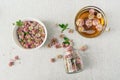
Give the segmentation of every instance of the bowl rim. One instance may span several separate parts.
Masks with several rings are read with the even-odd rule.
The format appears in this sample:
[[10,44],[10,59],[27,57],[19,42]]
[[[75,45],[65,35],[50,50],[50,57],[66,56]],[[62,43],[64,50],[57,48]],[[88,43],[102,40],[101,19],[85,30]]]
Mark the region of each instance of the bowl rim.
[[47,35],[48,37],[47,32],[47,31],[46,27],[42,21],[38,19],[34,18],[23,18],[19,20],[24,21],[29,21],[29,20],[38,22],[41,26],[42,24],[43,29],[44,27],[45,33],[46,34],[43,42],[38,46],[34,48],[24,48],[19,42],[17,38],[17,33],[16,32],[18,28],[18,26],[14,26],[13,33],[13,37],[14,41],[18,47],[19,47],[24,50],[35,50],[41,48],[45,43],[47,39]]

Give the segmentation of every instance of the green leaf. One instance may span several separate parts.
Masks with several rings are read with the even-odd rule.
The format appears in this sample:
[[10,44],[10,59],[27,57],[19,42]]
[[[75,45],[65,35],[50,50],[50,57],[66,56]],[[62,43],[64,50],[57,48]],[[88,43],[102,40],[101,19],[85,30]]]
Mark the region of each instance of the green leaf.
[[64,24],[60,24],[58,25],[62,28],[64,28]]
[[64,37],[64,42],[62,43],[66,44],[70,44],[69,39],[70,38]]
[[59,24],[59,27],[63,29],[62,30],[61,32],[62,32],[67,29],[68,29],[67,26],[68,28],[68,24]]
[[64,27],[61,32],[62,32],[66,29]]
[[29,34],[29,32],[24,32],[24,36],[25,35]]
[[66,37],[64,37],[65,42],[66,41],[68,41],[70,40]]
[[70,42],[66,41],[62,43],[66,44],[70,44]]
[[20,42],[23,42],[23,39],[20,39]]
[[16,26],[20,27],[23,26],[23,22],[20,20],[18,21],[16,21]]

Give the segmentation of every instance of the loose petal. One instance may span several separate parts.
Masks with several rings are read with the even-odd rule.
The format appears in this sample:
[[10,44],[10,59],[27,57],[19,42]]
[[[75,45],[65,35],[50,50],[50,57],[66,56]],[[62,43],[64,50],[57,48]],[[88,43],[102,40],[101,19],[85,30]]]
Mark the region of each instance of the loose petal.
[[20,59],[19,56],[15,56],[15,58],[14,56],[15,60],[19,60]]
[[70,30],[67,32],[72,33],[75,31],[73,29],[68,29]]
[[14,65],[14,61],[10,61],[8,65],[9,65],[9,67],[13,66]]
[[64,56],[60,54],[58,55],[57,56],[58,59],[62,59],[63,57]]
[[61,35],[58,37],[63,38],[66,36],[64,34],[59,34]]
[[84,45],[80,47],[81,52],[82,51],[86,51],[88,48],[88,46],[86,45]]
[[72,46],[68,46],[66,50],[69,51],[73,51],[73,47]]
[[55,58],[51,58],[50,60],[53,64],[56,60]]

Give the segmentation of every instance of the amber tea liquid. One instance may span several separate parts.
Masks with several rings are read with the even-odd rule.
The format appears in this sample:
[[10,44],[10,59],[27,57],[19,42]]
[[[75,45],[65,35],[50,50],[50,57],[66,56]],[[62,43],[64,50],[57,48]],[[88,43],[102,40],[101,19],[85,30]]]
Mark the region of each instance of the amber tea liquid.
[[[81,35],[85,37],[88,37],[88,38],[96,37],[96,36],[100,35],[103,31],[105,29],[106,26],[106,21],[104,15],[103,15],[104,14],[99,11],[100,10],[94,9],[95,12],[94,12],[94,18],[93,19],[97,19],[100,25],[102,25],[102,30],[100,31],[96,29],[96,26],[93,25],[92,26],[88,28],[86,25],[86,24],[83,25],[83,27],[85,31],[79,31],[79,29],[78,28],[80,27],[78,25],[76,25],[76,23],[75,24],[76,25],[76,29]],[[75,23],[78,19],[83,19],[85,22],[88,18],[89,17],[90,13],[89,11],[91,8],[85,9],[84,8],[78,12],[78,13],[75,19]],[[101,14],[101,17],[100,18],[97,18],[97,15],[99,13]],[[88,33],[88,31],[94,31],[93,33]],[[92,19],[91,20],[92,20]]]

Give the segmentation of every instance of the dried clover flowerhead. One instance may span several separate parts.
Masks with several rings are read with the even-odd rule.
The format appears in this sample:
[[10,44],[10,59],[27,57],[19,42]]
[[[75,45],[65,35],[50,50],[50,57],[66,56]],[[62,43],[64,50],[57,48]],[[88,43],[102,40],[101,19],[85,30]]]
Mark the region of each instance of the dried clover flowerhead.
[[50,42],[48,43],[47,47],[50,48],[54,45],[58,43],[58,42],[57,38],[52,38]]
[[95,12],[95,10],[91,8],[89,11],[90,14],[94,14]]
[[18,57],[20,56],[15,56],[14,59],[11,59],[8,64],[10,68],[11,67],[16,64],[14,63],[21,58]]
[[95,15],[93,14],[89,14],[88,17],[90,19],[94,19]]
[[84,20],[83,19],[79,19],[76,21],[76,25],[80,27],[84,25]]
[[48,45],[47,43],[47,48],[51,48],[52,46],[50,42]]
[[56,49],[61,48],[63,46],[59,43],[56,43],[55,46]]
[[98,19],[102,18],[102,14],[101,13],[97,13],[97,18],[100,18]]
[[53,64],[56,60],[55,58],[51,58],[50,60]]
[[73,47],[71,46],[69,46],[65,49],[68,51],[73,51]]
[[57,43],[58,43],[58,42],[57,38],[52,38],[51,40],[51,44],[54,45]]
[[15,64],[14,61],[10,61],[8,65],[9,65],[9,67],[13,66]]
[[59,54],[58,56],[57,54],[57,59],[62,59],[63,57],[63,55]]
[[80,47],[81,52],[82,51],[86,51],[88,48],[88,46],[86,45],[84,45]]
[[68,33],[69,32],[70,33],[74,33],[74,30],[73,29],[69,29]]
[[66,36],[64,34],[59,34],[61,35],[58,37],[63,38]]
[[20,59],[19,56],[15,56],[14,58],[15,60],[19,60]]

